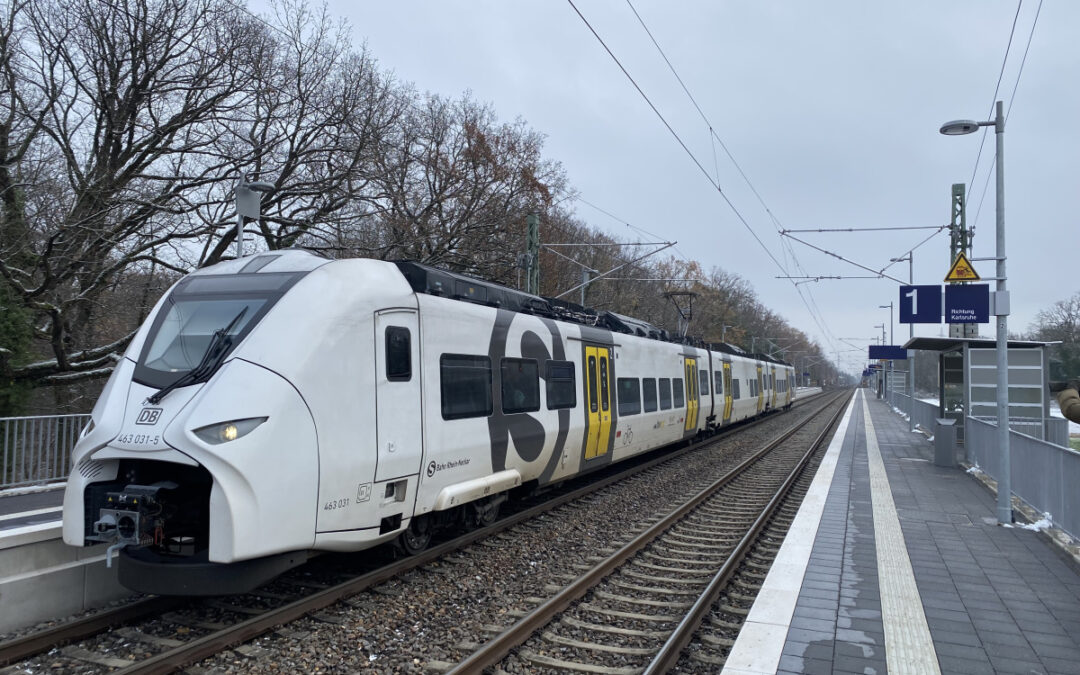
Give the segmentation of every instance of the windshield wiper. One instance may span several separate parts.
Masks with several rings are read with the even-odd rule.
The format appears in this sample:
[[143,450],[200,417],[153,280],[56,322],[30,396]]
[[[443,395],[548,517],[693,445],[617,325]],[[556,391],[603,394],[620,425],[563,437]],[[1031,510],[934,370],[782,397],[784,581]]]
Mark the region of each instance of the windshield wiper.
[[148,398],[148,403],[157,404],[172,390],[198,382],[209,378],[221,364],[233,343],[228,334],[246,313],[247,309],[246,305],[232,320],[226,327],[214,331],[206,350],[197,366],[183,375]]

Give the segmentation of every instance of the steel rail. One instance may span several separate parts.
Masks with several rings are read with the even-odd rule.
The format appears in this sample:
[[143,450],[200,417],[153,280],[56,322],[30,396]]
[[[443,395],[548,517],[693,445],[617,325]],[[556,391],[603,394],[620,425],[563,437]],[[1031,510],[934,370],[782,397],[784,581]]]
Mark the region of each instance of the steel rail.
[[60,646],[101,633],[110,628],[169,611],[187,602],[187,598],[163,597],[151,596],[112,610],[105,611],[86,617],[23,636],[0,642],[0,666],[16,662],[55,647]]
[[782,502],[787,496],[813,456],[834,429],[846,407],[842,405],[828,422],[825,428],[812,443],[798,464],[792,471],[724,564],[718,571],[643,673],[643,675],[657,675],[668,672],[676,666],[683,650],[693,637],[713,605],[749,552]]
[[808,424],[838,398],[832,399],[805,420],[768,443],[761,449],[703,489],[696,495],[608,557],[487,643],[446,673],[449,675],[460,675],[479,672],[500,662],[515,648],[524,643],[528,638],[590,590],[601,580],[713,495],[717,491]]

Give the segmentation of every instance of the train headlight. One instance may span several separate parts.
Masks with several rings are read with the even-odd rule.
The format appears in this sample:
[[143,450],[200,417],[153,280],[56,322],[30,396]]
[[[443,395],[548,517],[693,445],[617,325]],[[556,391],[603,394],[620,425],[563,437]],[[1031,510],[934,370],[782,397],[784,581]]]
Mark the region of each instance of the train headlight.
[[195,429],[194,433],[202,440],[213,445],[220,444],[235,440],[244,436],[266,421],[269,417],[258,417],[224,422]]

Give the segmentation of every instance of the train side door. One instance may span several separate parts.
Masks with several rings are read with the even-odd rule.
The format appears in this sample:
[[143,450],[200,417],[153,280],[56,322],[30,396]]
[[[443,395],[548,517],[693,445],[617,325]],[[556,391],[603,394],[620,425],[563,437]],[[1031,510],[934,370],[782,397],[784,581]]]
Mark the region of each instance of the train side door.
[[770,366],[770,371],[771,407],[775,409],[777,405],[777,387],[776,370],[775,366]]
[[732,414],[733,405],[732,384],[731,364],[728,360],[723,363],[723,381],[724,403],[723,420],[725,423],[730,422]]
[[377,443],[377,455],[376,482],[417,474],[422,457],[422,413],[418,318],[416,310],[396,309],[376,313],[375,328],[376,431]]
[[698,375],[697,367],[695,358],[685,358],[684,362],[685,370],[686,403],[687,409],[684,431],[690,431],[696,429],[699,406],[698,385],[697,383]]
[[608,452],[612,416],[611,349],[607,347],[585,346],[585,395],[587,418],[587,439],[585,453],[586,460],[602,456]]
[[763,385],[762,367],[760,363],[756,365],[757,397],[757,412],[760,414],[763,410],[765,397]]

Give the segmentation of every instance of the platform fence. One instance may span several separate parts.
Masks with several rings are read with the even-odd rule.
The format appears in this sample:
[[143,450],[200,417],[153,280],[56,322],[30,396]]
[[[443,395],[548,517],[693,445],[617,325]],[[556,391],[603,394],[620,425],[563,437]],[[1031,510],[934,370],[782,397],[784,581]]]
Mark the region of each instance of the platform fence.
[[[928,434],[933,434],[936,424],[936,420],[939,416],[939,408],[937,404],[915,399],[914,409],[912,413],[916,428],[924,431]],[[908,415],[909,407],[909,398],[905,393],[897,392],[892,392],[888,403],[903,413]]]
[[66,479],[70,471],[71,452],[82,430],[91,418],[88,414],[15,417],[0,418],[0,489],[35,485]]
[[[1080,453],[1064,447],[1012,430],[1009,438],[1011,487],[1013,494],[1041,513],[1048,514],[1054,524],[1075,538],[1080,534],[1080,490],[1075,489],[1080,483]],[[996,424],[968,416],[966,423],[968,443],[966,448],[968,460],[994,479],[1000,475],[1001,465],[998,449]]]

